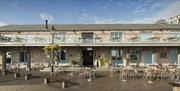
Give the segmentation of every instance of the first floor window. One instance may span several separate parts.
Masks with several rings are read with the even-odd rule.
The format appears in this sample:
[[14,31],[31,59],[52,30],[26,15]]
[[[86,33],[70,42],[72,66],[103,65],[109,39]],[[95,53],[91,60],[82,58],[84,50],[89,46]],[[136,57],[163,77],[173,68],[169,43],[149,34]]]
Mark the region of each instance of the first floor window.
[[55,34],[54,39],[55,37],[55,41],[60,42],[64,42],[65,40],[65,34]]
[[122,32],[111,32],[111,40],[114,41],[120,41],[122,37]]

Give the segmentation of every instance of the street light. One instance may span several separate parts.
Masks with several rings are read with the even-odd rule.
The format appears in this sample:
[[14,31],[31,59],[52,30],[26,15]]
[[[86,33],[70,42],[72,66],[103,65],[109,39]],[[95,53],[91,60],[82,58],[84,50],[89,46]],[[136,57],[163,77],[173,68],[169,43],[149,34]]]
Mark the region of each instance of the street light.
[[[51,48],[51,64],[52,62],[51,67],[51,75],[53,75],[54,71],[54,63],[55,65],[54,60],[54,50],[55,49]],[[54,30],[56,30],[53,24],[51,29],[52,39],[51,44],[53,47],[54,43],[54,36],[56,31]]]

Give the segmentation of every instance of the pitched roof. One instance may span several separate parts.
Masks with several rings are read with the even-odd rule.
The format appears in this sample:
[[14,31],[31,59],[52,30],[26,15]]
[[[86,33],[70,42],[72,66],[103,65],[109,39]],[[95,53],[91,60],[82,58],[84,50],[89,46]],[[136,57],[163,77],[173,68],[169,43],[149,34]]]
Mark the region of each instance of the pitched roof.
[[[56,30],[60,30],[64,31],[71,30],[80,30],[78,31],[85,30],[180,30],[180,25],[176,24],[54,24]],[[45,27],[45,25],[39,24],[36,24],[32,25],[10,25],[2,26],[0,27],[0,31],[37,31],[48,30]],[[50,29],[49,27],[50,30],[52,25],[49,25]]]

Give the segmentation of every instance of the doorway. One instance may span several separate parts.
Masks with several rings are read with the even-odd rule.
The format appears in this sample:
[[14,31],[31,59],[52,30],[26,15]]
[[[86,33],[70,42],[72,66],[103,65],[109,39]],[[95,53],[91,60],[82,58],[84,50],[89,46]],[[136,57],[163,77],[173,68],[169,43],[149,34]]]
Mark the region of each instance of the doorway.
[[84,48],[82,52],[83,56],[83,66],[85,66],[92,67],[93,65],[93,52],[92,48],[85,48],[85,50]]

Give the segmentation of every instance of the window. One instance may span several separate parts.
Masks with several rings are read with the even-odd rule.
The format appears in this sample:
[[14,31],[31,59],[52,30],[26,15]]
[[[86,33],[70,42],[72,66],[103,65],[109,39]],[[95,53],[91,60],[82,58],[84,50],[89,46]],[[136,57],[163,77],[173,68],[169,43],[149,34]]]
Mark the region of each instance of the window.
[[52,39],[51,35],[27,35],[27,42],[30,43],[40,43],[47,42],[51,42],[51,37]]
[[136,63],[139,59],[139,48],[132,48],[131,47],[129,56],[132,63]]
[[27,62],[27,52],[22,51],[21,53],[20,51],[20,63],[26,64]]
[[118,62],[122,63],[122,50],[114,49],[112,50],[111,51],[111,55],[113,63],[113,64],[120,63]]
[[66,60],[66,52],[67,51],[63,50],[61,52],[61,60]]
[[165,52],[160,52],[160,58],[167,58],[167,53]]
[[152,32],[142,32],[141,31],[140,36],[141,41],[148,41],[152,36]]
[[170,35],[170,37],[175,37],[179,38],[180,36],[180,32],[171,32]]
[[11,52],[6,52],[6,63],[10,64],[11,62]]
[[54,39],[55,37],[55,41],[60,42],[64,42],[65,40],[65,34],[55,34]]
[[111,40],[114,41],[120,41],[122,37],[122,32],[111,32]]
[[61,63],[65,63],[66,61],[66,54],[67,56],[66,50],[61,50],[59,53],[59,62]]
[[81,37],[82,35],[82,42],[84,42],[88,43],[93,42],[93,32],[88,32],[90,33],[86,32],[84,33],[82,33]]

